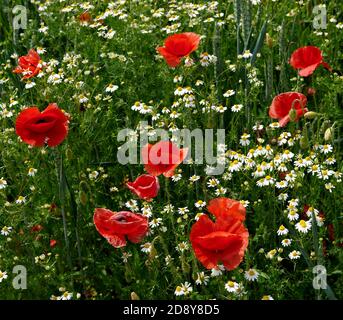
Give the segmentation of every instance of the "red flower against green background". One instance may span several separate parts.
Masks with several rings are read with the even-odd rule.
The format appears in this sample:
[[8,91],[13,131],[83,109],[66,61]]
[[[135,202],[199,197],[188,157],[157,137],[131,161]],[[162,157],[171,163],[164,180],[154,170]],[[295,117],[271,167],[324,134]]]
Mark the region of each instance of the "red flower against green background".
[[159,182],[157,177],[152,175],[147,174],[143,174],[138,177],[134,182],[129,182],[126,184],[129,189],[140,198],[146,200],[151,200],[151,199],[156,197],[158,194],[160,187]]
[[[273,100],[271,105],[269,109],[269,115],[271,118],[278,119],[281,127],[285,126],[289,122],[292,120],[294,121],[298,121],[300,117],[304,115],[308,110],[306,107],[307,101],[306,96],[301,93],[295,92],[287,92],[277,95]],[[294,108],[294,119],[291,119],[290,112]]]
[[97,230],[112,246],[116,248],[123,247],[126,245],[127,239],[134,243],[138,243],[144,238],[148,231],[148,222],[147,218],[141,215],[130,212],[129,211],[113,212],[107,209],[100,208],[96,208],[93,218],[94,223]]
[[331,67],[327,63],[323,61],[322,53],[320,49],[314,46],[307,46],[296,49],[292,54],[289,62],[292,67],[299,70],[299,75],[305,77],[309,76],[322,64],[326,69],[331,70]]
[[41,59],[37,52],[33,49],[31,49],[26,56],[22,56],[18,59],[18,63],[19,65],[12,71],[15,73],[24,75],[22,79],[26,79],[31,78],[35,76],[41,71],[43,67]]
[[162,174],[166,177],[170,177],[174,175],[174,171],[178,165],[182,163],[187,156],[188,148],[179,149],[175,144],[169,141],[161,141],[153,145],[148,144],[142,148],[142,156],[145,169],[150,175],[158,176]]
[[68,133],[68,118],[58,107],[56,103],[52,103],[41,113],[37,107],[30,107],[23,110],[18,116],[16,120],[16,132],[24,142],[36,147],[42,147],[46,143],[51,147],[56,146],[63,142]]
[[248,245],[249,232],[243,224],[245,217],[245,208],[237,201],[226,198],[217,198],[209,202],[208,211],[217,217],[215,223],[210,219],[208,215],[202,215],[196,223],[192,227],[190,234],[190,239],[195,254],[198,260],[202,263],[205,268],[210,269],[216,268],[219,263],[223,263],[226,269],[233,270],[240,264],[243,259],[245,251]]
[[158,47],[157,49],[160,54],[164,57],[167,63],[171,67],[175,67],[179,65],[181,61],[181,58],[188,56],[194,51],[198,48],[200,41],[200,37],[198,34],[191,32],[185,32],[187,33],[175,34],[170,36],[165,40],[164,47]]

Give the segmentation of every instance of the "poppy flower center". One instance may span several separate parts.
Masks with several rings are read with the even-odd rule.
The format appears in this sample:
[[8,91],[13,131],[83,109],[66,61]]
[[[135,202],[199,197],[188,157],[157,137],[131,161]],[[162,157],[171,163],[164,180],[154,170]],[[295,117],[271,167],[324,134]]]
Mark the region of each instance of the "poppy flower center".
[[35,124],[49,123],[48,122],[48,120],[43,118],[41,119],[39,119]]

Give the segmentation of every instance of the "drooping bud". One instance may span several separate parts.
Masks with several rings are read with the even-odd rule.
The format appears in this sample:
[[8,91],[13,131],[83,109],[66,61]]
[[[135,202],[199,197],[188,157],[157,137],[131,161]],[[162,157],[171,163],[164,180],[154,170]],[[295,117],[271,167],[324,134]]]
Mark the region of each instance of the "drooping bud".
[[313,111],[309,111],[305,113],[304,116],[305,119],[313,119],[317,117],[318,115],[318,113]]
[[134,292],[131,292],[130,296],[131,298],[131,300],[140,300],[139,296]]
[[309,147],[309,143],[307,127],[305,126],[303,130],[302,135],[299,141],[299,144],[302,149],[308,149]]
[[88,200],[87,194],[83,191],[80,191],[79,196],[80,203],[84,206],[87,204],[87,200]]
[[294,122],[295,120],[296,122],[297,117],[297,113],[295,109],[293,107],[289,112],[290,121]]
[[325,141],[329,141],[332,140],[334,131],[332,127],[331,127],[327,129],[326,130],[324,134],[324,139]]
[[269,33],[266,33],[266,38],[265,38],[267,46],[270,48],[274,47],[273,46],[273,40],[271,36],[270,37]]

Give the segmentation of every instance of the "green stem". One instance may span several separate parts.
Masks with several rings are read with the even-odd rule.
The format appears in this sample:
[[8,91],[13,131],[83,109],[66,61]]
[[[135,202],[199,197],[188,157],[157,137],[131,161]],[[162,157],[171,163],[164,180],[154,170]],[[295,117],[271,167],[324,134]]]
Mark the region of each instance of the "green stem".
[[70,251],[68,236],[67,223],[65,209],[66,187],[64,176],[64,171],[62,154],[58,152],[56,152],[56,163],[58,175],[59,191],[59,196],[61,212],[63,223],[63,228],[65,244],[67,255],[67,259],[70,267],[72,267]]

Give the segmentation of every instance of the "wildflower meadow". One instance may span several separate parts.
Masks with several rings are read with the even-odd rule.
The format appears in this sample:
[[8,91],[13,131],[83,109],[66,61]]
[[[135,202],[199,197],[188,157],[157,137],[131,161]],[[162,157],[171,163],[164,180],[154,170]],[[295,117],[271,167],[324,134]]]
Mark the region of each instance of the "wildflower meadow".
[[343,299],[343,189],[342,184],[343,106],[343,1],[229,0],[225,1],[185,0],[88,0],[0,0],[0,299],[13,300],[336,300]]

